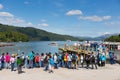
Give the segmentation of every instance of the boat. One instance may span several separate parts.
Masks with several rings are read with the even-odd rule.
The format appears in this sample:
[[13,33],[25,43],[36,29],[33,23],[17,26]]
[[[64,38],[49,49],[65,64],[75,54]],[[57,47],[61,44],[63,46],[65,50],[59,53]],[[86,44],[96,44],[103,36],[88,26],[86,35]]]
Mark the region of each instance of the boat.
[[57,43],[56,42],[52,42],[47,45],[53,46],[57,46]]

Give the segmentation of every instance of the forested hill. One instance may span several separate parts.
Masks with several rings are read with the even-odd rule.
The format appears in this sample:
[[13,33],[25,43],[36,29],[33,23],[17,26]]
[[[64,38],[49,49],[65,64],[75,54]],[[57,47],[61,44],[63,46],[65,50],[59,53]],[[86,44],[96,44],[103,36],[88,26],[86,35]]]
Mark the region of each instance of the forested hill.
[[116,42],[120,42],[120,33],[119,35],[115,35],[111,36],[110,37],[105,39],[105,41]]
[[26,41],[57,41],[72,40],[80,40],[80,39],[67,35],[61,35],[49,32],[39,29],[31,27],[18,27],[6,25],[0,24],[0,42],[11,42]]

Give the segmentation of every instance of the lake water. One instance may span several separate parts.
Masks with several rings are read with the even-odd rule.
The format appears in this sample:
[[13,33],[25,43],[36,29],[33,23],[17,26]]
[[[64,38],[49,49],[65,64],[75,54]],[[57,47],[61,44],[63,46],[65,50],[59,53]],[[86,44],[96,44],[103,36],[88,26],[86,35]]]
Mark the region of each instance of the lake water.
[[[49,52],[53,53],[58,52],[56,53],[60,52],[58,50],[58,46],[55,46],[47,45],[51,43],[51,41],[41,41],[39,42],[22,42],[12,43],[16,46],[12,46],[0,47],[0,53],[4,53],[9,52],[10,54],[14,53],[18,53],[19,54],[23,52],[26,54],[31,53],[29,52],[34,51],[36,53],[40,53],[38,54],[45,53],[49,53]],[[63,41],[56,41],[56,43],[60,46],[62,46],[67,42]],[[68,43],[71,44],[75,42],[73,42]]]
[[[55,42],[53,41],[42,41],[38,42],[22,42],[12,43],[16,46],[12,46],[0,47],[0,54],[3,53],[9,52],[10,54],[14,53],[18,53],[19,54],[23,52],[27,55],[28,54],[32,51],[36,52],[34,53],[40,53],[38,54],[45,53],[49,53],[50,52],[54,54],[56,51],[58,53],[59,52],[58,47],[60,46],[64,46],[65,42],[66,43],[69,45],[71,45],[75,43],[77,41],[66,42],[68,41],[54,41],[59,45],[57,46],[56,46],[47,45],[51,43],[51,42]],[[119,54],[118,58],[119,56],[119,60],[120,58],[120,51],[114,51],[118,56]]]

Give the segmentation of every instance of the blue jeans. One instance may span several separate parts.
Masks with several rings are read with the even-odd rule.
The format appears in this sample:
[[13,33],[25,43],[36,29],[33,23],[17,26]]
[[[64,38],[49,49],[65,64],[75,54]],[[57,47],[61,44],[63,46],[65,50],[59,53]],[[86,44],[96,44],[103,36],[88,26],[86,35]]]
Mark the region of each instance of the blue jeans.
[[56,63],[53,64],[55,65],[54,68],[58,68],[58,64]]
[[115,60],[112,58],[111,57],[110,62],[111,64],[115,64]]
[[14,71],[14,64],[16,63],[11,63],[11,71]]
[[62,62],[62,67],[65,67],[65,64],[63,59]]
[[33,68],[33,60],[30,60],[29,63],[29,68]]
[[4,63],[6,62],[1,62],[1,69],[4,69]]
[[49,64],[50,63],[46,64],[45,69],[45,71],[49,70]]
[[71,66],[71,61],[68,61],[68,67],[70,70]]
[[60,60],[58,66],[58,67],[62,67],[62,60]]
[[44,67],[44,61],[40,61],[40,67]]

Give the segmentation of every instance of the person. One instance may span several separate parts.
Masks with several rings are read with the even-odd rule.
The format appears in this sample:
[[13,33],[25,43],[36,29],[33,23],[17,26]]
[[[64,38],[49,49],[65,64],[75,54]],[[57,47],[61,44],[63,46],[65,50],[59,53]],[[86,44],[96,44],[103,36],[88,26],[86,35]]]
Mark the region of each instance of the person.
[[1,62],[1,69],[4,69],[5,60],[5,56],[3,52],[0,58]]
[[77,60],[78,68],[79,68],[81,64],[81,56],[78,52],[78,62]]
[[101,66],[101,54],[98,50],[97,58],[97,62],[98,66]]
[[102,53],[101,60],[101,66],[105,66],[106,58],[107,57],[103,54]]
[[0,70],[2,70],[1,67],[1,59],[0,62]]
[[72,57],[70,53],[68,56],[68,69],[71,69]]
[[68,53],[67,52],[63,53],[65,54],[64,57],[64,67],[66,67],[67,69],[68,65]]
[[51,54],[46,54],[46,56],[44,60],[45,67],[44,71],[50,70],[49,69],[49,55]]
[[45,56],[44,58],[44,53],[41,54],[40,63],[40,67],[44,67],[44,62]]
[[58,66],[61,67],[62,67],[62,55],[60,53],[58,56]]
[[58,57],[56,52],[53,57],[55,66],[53,67],[57,69],[58,69]]
[[96,70],[97,68],[96,59],[94,53],[92,52],[90,57],[91,59],[90,58],[91,62],[92,68],[93,70],[95,65]]
[[78,59],[78,54],[74,55],[76,56],[76,60],[75,67],[78,71],[79,68],[78,63],[79,57]]
[[23,51],[21,56],[23,68],[25,68],[25,58],[26,60],[25,55]]
[[10,56],[8,52],[7,52],[5,56],[6,66],[7,69],[11,68],[10,67]]
[[33,64],[34,56],[34,52],[32,51],[29,55],[29,68],[33,68]]
[[80,61],[83,69],[84,61],[84,54],[81,54],[80,59]]
[[54,61],[52,57],[52,55],[50,55],[49,60],[49,73],[53,73],[54,71],[53,72],[54,65]]
[[62,64],[61,62],[62,66],[60,67],[65,67],[64,56],[65,56],[64,52],[61,56],[61,57],[62,62],[61,60]]
[[39,63],[40,61],[40,57],[38,53],[35,55],[35,63],[37,68],[41,67],[40,66]]
[[85,59],[86,63],[86,67],[88,70],[90,63],[90,54],[86,55]]
[[13,53],[10,59],[11,67],[11,71],[14,71],[15,65],[15,57]]
[[29,56],[26,56],[26,68],[29,68]]
[[19,57],[17,57],[17,67],[18,73],[19,75],[22,71],[22,68],[23,64],[22,63],[22,59]]

